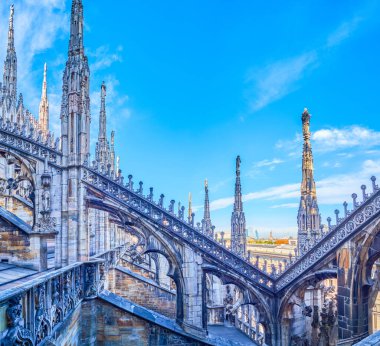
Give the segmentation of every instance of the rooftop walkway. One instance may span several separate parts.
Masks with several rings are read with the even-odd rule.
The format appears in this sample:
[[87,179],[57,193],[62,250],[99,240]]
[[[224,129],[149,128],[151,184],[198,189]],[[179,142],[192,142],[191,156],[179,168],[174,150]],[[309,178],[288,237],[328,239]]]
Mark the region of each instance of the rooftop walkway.
[[98,298],[111,304],[118,308],[133,314],[139,317],[158,325],[183,336],[188,337],[201,342],[205,345],[222,346],[251,346],[256,344],[247,337],[247,336],[237,329],[233,327],[217,326],[209,326],[209,337],[202,339],[193,336],[187,333],[173,320],[156,312],[152,311],[134,303],[109,291],[104,291],[99,294]]
[[9,283],[13,283],[18,280],[20,279],[29,277],[37,273],[37,271],[30,269],[25,268],[16,266],[17,265],[1,262],[0,263],[0,290],[4,288],[1,286],[3,286]]
[[209,338],[221,343],[219,345],[243,346],[247,346],[258,345],[251,340],[248,336],[236,328],[234,327],[228,327],[220,325],[216,325],[214,326],[208,326]]

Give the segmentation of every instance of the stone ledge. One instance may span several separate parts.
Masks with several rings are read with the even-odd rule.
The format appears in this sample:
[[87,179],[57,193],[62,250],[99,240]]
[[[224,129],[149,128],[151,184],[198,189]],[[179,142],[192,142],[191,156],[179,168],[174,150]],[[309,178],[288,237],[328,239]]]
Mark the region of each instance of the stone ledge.
[[358,342],[359,343],[352,344],[355,346],[375,346],[380,345],[380,331],[379,331],[375,333]]

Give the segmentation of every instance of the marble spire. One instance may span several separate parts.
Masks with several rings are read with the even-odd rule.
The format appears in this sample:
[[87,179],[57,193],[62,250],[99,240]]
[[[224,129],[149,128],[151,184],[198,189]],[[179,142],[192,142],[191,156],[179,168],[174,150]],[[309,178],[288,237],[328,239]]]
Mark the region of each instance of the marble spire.
[[213,238],[213,228],[211,220],[210,211],[209,195],[208,186],[208,182],[206,178],[204,185],[205,192],[204,207],[204,216],[202,220],[202,232],[206,235]]
[[237,156],[236,161],[236,178],[235,185],[234,208],[232,213],[231,222],[231,250],[235,253],[244,258],[246,257],[247,253],[246,224],[245,215],[243,210],[242,197],[242,193],[240,175],[240,167],[241,161],[240,156]]
[[298,224],[298,254],[301,255],[305,252],[305,245],[307,241],[319,234],[321,222],[317,200],[316,187],[314,179],[313,154],[312,153],[311,143],[310,120],[311,116],[306,107],[302,115],[303,144],[302,165],[302,169],[301,194],[297,220]]
[[40,128],[45,134],[49,132],[49,104],[47,94],[47,65],[45,62],[44,67],[44,71],[42,87],[42,92],[41,99],[39,107],[39,124]]

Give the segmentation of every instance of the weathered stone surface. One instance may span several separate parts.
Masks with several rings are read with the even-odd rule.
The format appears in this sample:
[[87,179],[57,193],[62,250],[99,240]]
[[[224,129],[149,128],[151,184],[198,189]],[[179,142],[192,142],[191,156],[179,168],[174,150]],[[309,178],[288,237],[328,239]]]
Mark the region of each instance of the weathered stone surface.
[[[93,300],[82,303],[58,331],[55,337],[49,341],[59,346],[72,345],[100,345],[104,344],[109,345],[130,345],[143,346],[147,345],[156,346],[194,346],[209,345],[211,344],[195,340],[189,336],[185,336],[182,331],[177,330],[184,335],[173,332],[174,325],[167,325],[170,329],[160,326],[151,322],[163,322],[158,319],[153,320],[154,316],[147,314],[142,310],[138,311],[134,308],[134,315],[99,300]],[[116,303],[112,298],[108,297],[108,301]],[[136,313],[141,316],[137,318]]]
[[176,294],[161,287],[150,280],[138,275],[121,267],[118,267],[109,273],[110,285],[112,292],[149,309],[160,313],[170,318],[175,319],[176,317]]

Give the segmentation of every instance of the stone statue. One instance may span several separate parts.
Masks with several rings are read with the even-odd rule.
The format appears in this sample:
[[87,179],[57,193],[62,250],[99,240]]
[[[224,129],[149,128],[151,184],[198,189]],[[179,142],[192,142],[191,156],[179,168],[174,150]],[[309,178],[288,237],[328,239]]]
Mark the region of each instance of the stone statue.
[[229,285],[227,285],[226,288],[226,296],[223,301],[225,308],[225,319],[232,324],[234,324],[234,317],[232,312],[233,306],[233,297],[231,293],[231,289]]
[[50,212],[50,191],[47,189],[42,192],[42,210],[45,212]]

